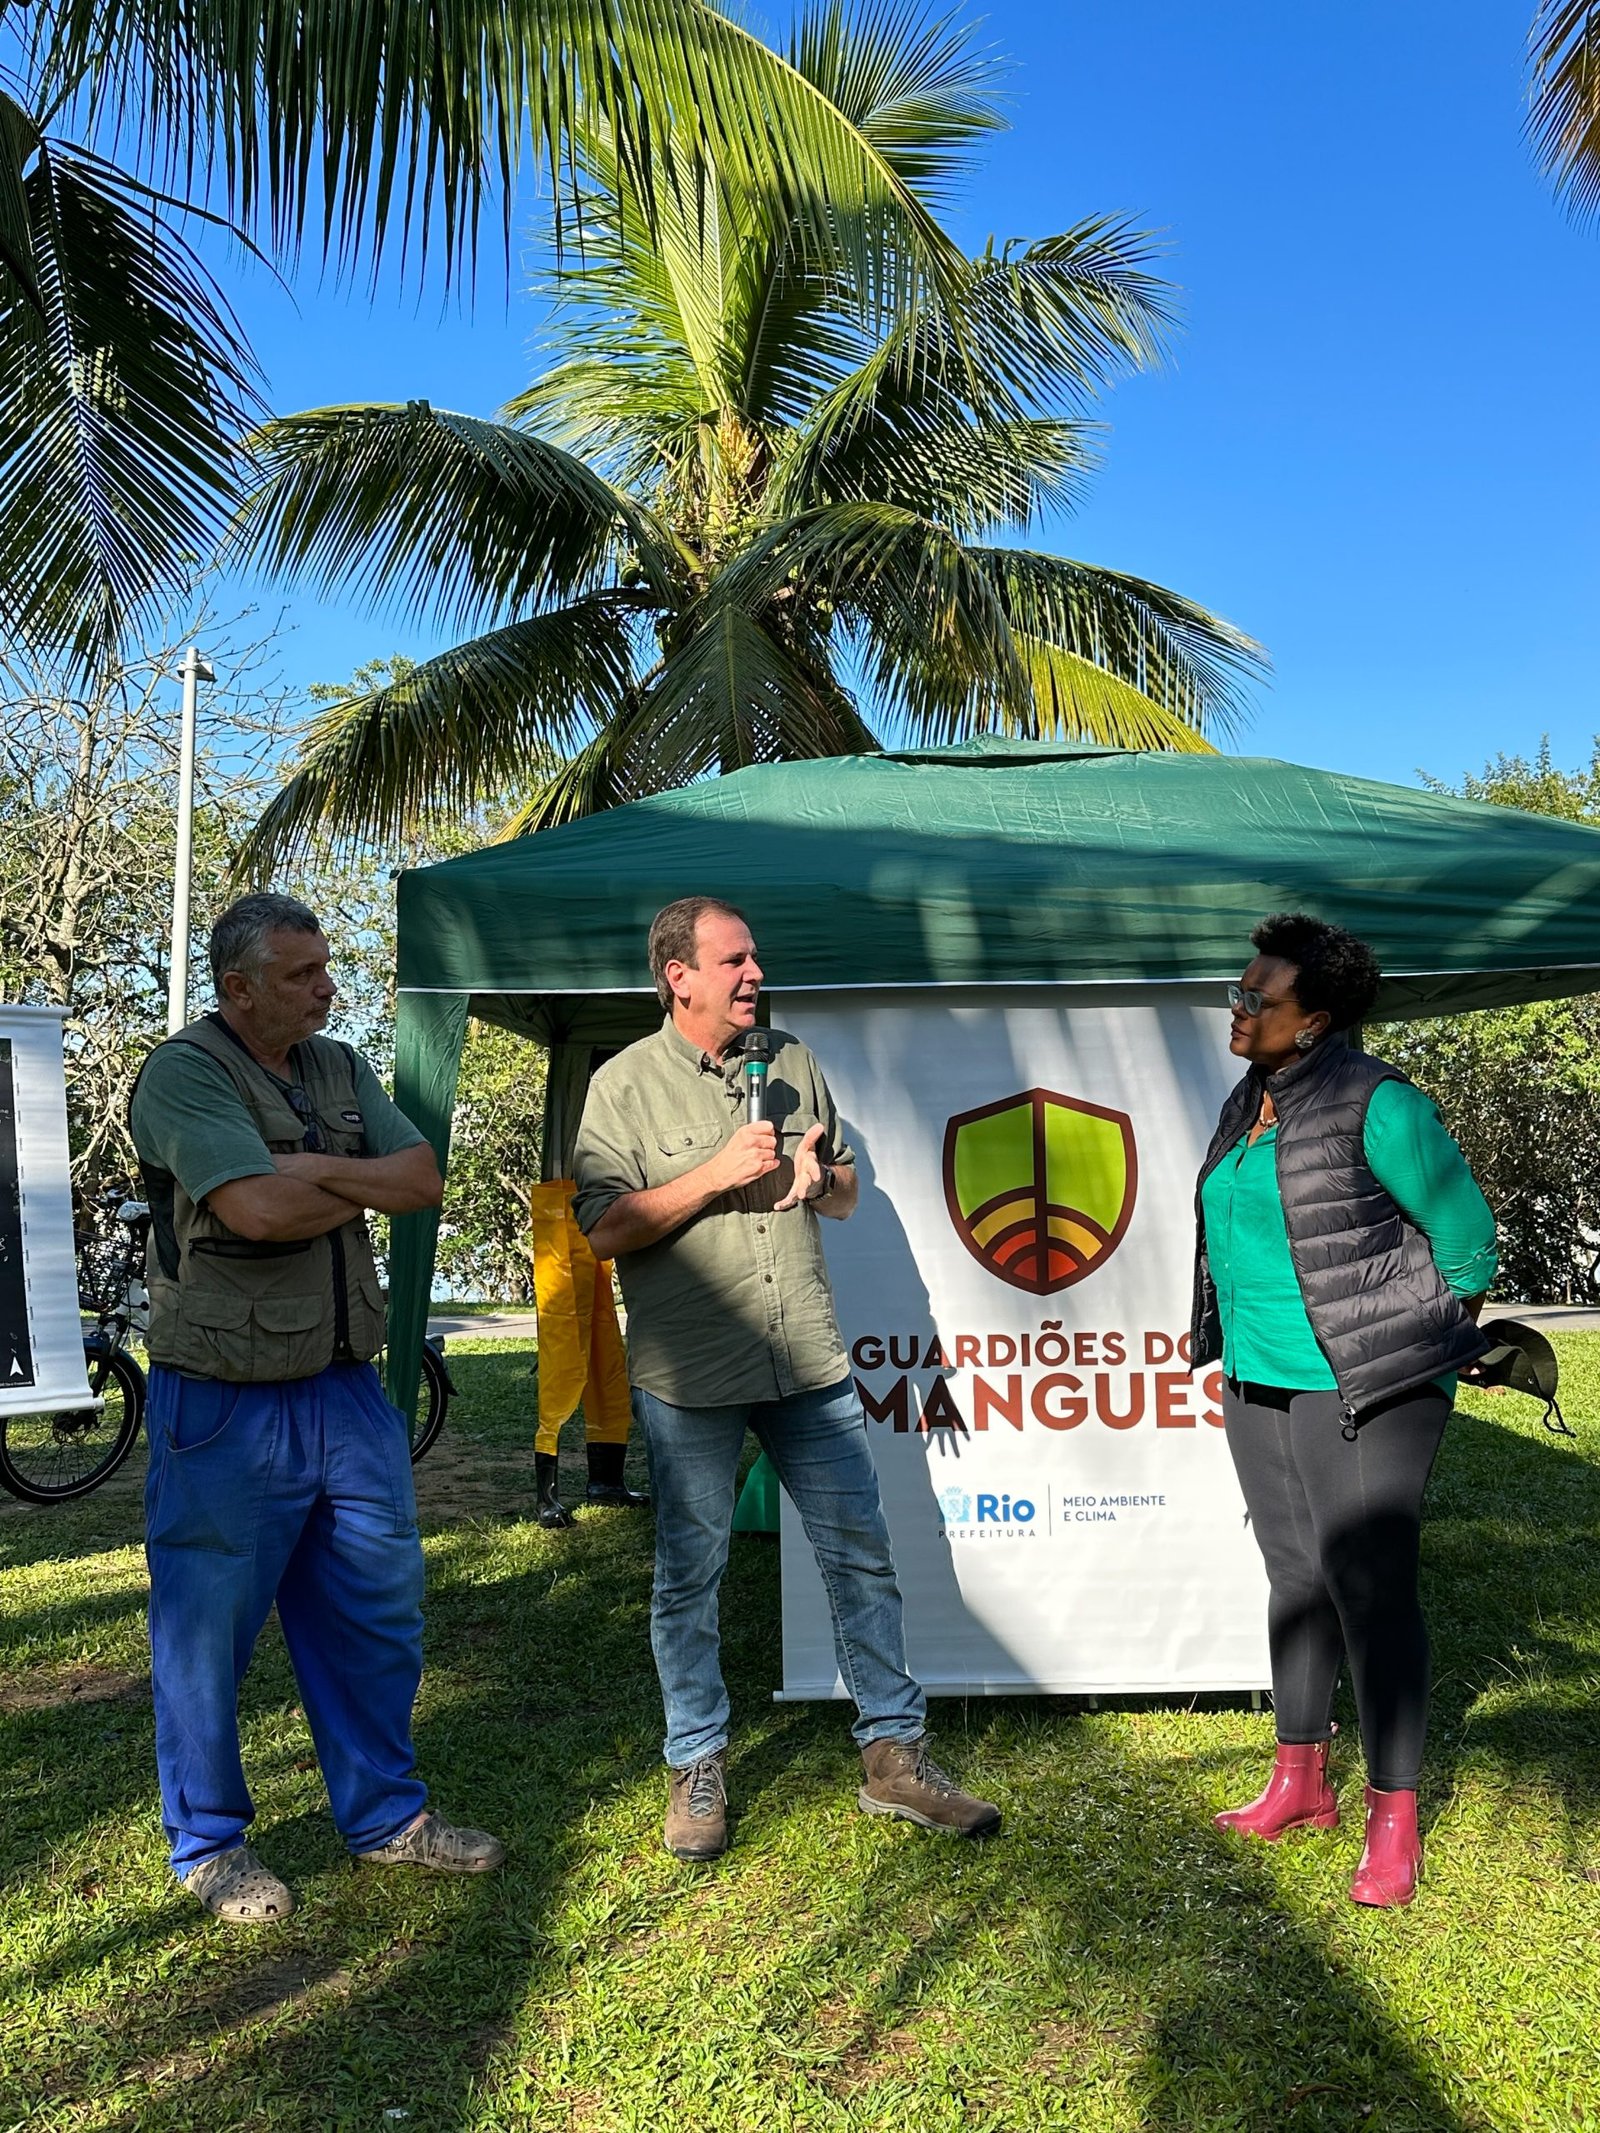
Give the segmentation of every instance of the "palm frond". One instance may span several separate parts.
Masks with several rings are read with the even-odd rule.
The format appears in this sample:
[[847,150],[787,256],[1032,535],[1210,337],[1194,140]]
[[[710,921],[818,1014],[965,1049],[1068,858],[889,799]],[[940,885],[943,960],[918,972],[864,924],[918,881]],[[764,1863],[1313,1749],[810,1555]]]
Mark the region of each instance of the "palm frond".
[[[706,0],[302,0],[53,0],[46,17],[50,80],[132,135],[164,144],[167,172],[201,182],[216,174],[240,220],[270,230],[275,249],[293,254],[320,202],[323,253],[347,265],[361,252],[376,262],[390,233],[423,254],[440,247],[451,270],[473,263],[487,205],[501,202],[501,235],[509,265],[517,174],[525,151],[543,161],[558,191],[567,182],[569,130],[580,113],[621,141],[630,185],[653,204],[656,148],[670,136],[682,158],[719,167],[741,188],[775,191],[814,255],[844,266],[891,308],[908,306],[919,278],[949,273],[955,261],[947,240],[889,163],[786,60]],[[842,211],[867,203],[901,230],[899,253],[874,257],[863,228]]]
[[[790,585],[837,611],[860,642],[877,695],[923,739],[950,740],[972,731],[1043,732],[1065,717],[1094,720],[1107,732],[1112,711],[1137,709],[1120,690],[1134,690],[1145,703],[1121,737],[1170,731],[1173,721],[1198,734],[1229,730],[1245,712],[1249,683],[1265,672],[1265,655],[1252,639],[1196,603],[1142,579],[1053,556],[962,542],[945,526],[877,502],[823,508],[774,528],[718,579],[716,592],[752,608]],[[1075,660],[1107,677],[1093,695]]]
[[969,151],[976,141],[1005,127],[997,88],[1004,69],[994,53],[975,49],[970,24],[954,11],[935,15],[916,0],[815,0],[803,10],[791,36],[789,51],[796,69],[877,149],[903,182],[931,205],[944,205],[950,183],[970,168]]
[[678,466],[693,450],[706,413],[697,374],[686,353],[668,346],[647,346],[641,337],[619,332],[614,337],[599,336],[591,354],[552,366],[504,407],[503,416],[586,460],[622,491],[641,497],[653,497],[665,470]]
[[755,763],[865,752],[878,744],[834,674],[825,644],[814,632],[795,628],[777,614],[754,612],[727,575],[678,624],[659,673],[629,734],[620,736],[616,759],[653,790],[668,780],[679,784],[712,771],[726,772]]
[[1167,287],[1148,272],[1149,239],[1121,224],[1095,219],[1025,248],[986,253],[973,262],[957,317],[935,308],[887,334],[845,375],[813,396],[781,465],[773,498],[776,511],[793,514],[832,501],[878,497],[922,514],[946,518],[966,538],[1025,523],[1045,501],[1057,501],[1094,463],[1091,429],[1079,418],[1061,413],[1062,403],[1083,403],[1114,369],[1157,361],[1170,320]]
[[997,587],[987,569],[974,566],[971,552],[947,527],[883,502],[862,501],[823,508],[773,527],[721,574],[715,589],[720,598],[753,609],[782,597],[787,587],[842,616],[881,650],[889,650],[902,689],[930,720],[952,700],[1024,706],[1027,683]]
[[832,503],[879,500],[942,521],[963,538],[975,538],[1007,526],[1022,527],[1044,504],[1067,501],[1097,464],[1096,428],[1078,418],[975,411],[951,374],[928,371],[910,377],[899,367],[894,348],[885,348],[816,400],[792,436],[775,475],[770,500],[774,513],[797,514]]
[[[645,198],[655,194],[649,157],[659,172],[664,144],[672,140],[672,168],[684,170],[686,145],[694,144],[696,167],[713,167],[733,193],[770,202],[800,255],[820,271],[845,275],[869,313],[907,317],[930,290],[957,287],[961,257],[922,199],[901,177],[889,158],[787,59],[770,51],[739,23],[705,0],[614,0],[626,26],[620,49],[648,55],[648,71],[630,83],[635,124],[626,123],[614,99],[603,116],[623,149],[635,186]],[[637,145],[648,132],[651,146],[642,160]]]
[[43,317],[43,302],[38,286],[31,215],[24,175],[39,146],[39,130],[30,112],[0,88],[0,304],[9,309],[11,303],[19,300]]
[[679,647],[639,685],[627,710],[549,778],[503,828],[502,839],[528,835],[691,782],[707,772],[725,772],[756,762],[875,751],[878,743],[814,645],[810,657],[797,659],[777,634],[737,607],[724,608],[713,593],[680,629]]
[[848,292],[822,282],[779,238],[749,256],[741,282],[735,330],[738,347],[739,402],[751,420],[772,431],[790,430],[805,421],[818,393],[865,361],[877,341],[871,325],[849,301]]
[[627,546],[652,582],[669,572],[670,539],[642,509],[579,459],[512,425],[441,411],[420,400],[406,405],[359,405],[310,411],[266,424],[252,441],[260,476],[241,507],[237,537],[249,551],[278,572],[435,612],[455,628],[471,628],[595,588]]
[[1262,647],[1233,625],[1192,600],[1146,580],[1064,558],[1021,549],[971,546],[966,550],[971,566],[986,577],[1008,622],[1018,636],[1080,658],[1138,692],[1152,704],[1198,733],[1233,731],[1249,710],[1251,685],[1265,677],[1269,663]]
[[1529,34],[1529,130],[1541,168],[1574,215],[1587,221],[1600,211],[1600,0],[1540,0]]
[[255,827],[235,866],[241,879],[263,877],[273,862],[318,834],[338,847],[363,836],[395,841],[436,823],[455,821],[482,802],[549,777],[551,760],[572,750],[615,720],[630,695],[633,673],[632,628],[638,605],[626,595],[602,594],[495,630],[423,662],[388,686],[336,702],[312,721],[291,776]]
[[1051,237],[987,250],[974,261],[961,318],[970,362],[982,377],[1001,381],[1019,405],[1053,405],[1061,395],[1088,397],[1123,370],[1153,367],[1162,360],[1175,320],[1174,290],[1150,269],[1160,250],[1156,237],[1118,218],[1093,216]]
[[1017,641],[1031,692],[1031,714],[1023,721],[1003,712],[997,722],[998,730],[1034,737],[1179,753],[1215,752],[1212,742],[1177,713],[1079,653],[1017,631]]
[[0,578],[9,628],[28,641],[53,645],[88,663],[108,655],[134,617],[188,576],[213,551],[233,499],[241,431],[260,412],[253,361],[222,294],[146,186],[88,151],[41,137],[22,182],[37,306],[24,300],[0,305]]
[[501,827],[493,841],[508,842],[599,813],[643,796],[619,769],[616,759],[619,729],[615,724],[599,734],[538,785],[523,804]]
[[[655,142],[651,211],[627,179],[627,146],[603,125],[586,118],[579,145],[581,247],[559,255],[545,292],[559,305],[553,345],[576,363],[599,355],[650,376],[679,355],[693,364],[702,413],[733,406],[757,428],[798,417],[815,382],[857,363],[885,320],[870,281],[843,270],[846,255],[859,248],[886,261],[904,249],[902,236],[879,202],[834,208],[839,244],[820,253],[780,189],[741,182],[664,138]],[[927,191],[922,181],[958,169],[973,139],[999,123],[993,91],[997,68],[954,16],[933,16],[916,0],[825,0],[798,24],[790,52],[796,73],[878,149],[915,199]],[[951,258],[945,273],[925,284],[922,306],[947,318],[946,340],[960,338],[948,317],[967,287],[964,270]]]
[[[972,145],[1004,125],[997,91],[1002,69],[995,55],[974,45],[973,26],[954,13],[932,13],[918,0],[815,0],[795,25],[790,48],[796,67],[874,145],[916,196],[934,206],[969,168]],[[730,339],[739,349],[740,405],[749,420],[770,428],[800,420],[820,384],[862,363],[884,324],[863,311],[859,290],[838,276],[819,273],[784,225],[770,217],[748,230],[728,306]],[[900,324],[931,314],[943,321],[942,343],[960,346],[967,277],[955,267]],[[905,350],[908,370],[935,353],[921,338]]]

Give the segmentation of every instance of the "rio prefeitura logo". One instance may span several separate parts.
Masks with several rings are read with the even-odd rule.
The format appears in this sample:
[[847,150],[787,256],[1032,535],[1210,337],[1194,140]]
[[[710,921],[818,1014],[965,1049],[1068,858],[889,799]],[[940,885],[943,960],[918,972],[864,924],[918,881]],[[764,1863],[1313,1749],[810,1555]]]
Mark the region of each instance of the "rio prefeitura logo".
[[1124,1113],[1035,1088],[949,1118],[944,1143],[944,1187],[950,1217],[965,1246],[989,1273],[1017,1288],[1042,1297],[1071,1286],[1093,1272],[1113,1253],[1128,1227],[1136,1196],[1137,1160],[1131,1121]]

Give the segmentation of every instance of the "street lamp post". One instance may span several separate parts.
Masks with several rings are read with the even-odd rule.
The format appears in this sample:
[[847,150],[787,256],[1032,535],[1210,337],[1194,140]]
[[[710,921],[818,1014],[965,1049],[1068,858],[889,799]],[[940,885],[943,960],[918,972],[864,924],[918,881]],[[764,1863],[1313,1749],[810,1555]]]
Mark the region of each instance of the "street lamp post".
[[183,686],[179,762],[176,851],[167,1026],[169,1036],[187,1023],[194,773],[196,742],[197,683],[214,681],[214,670],[192,645],[179,671]]

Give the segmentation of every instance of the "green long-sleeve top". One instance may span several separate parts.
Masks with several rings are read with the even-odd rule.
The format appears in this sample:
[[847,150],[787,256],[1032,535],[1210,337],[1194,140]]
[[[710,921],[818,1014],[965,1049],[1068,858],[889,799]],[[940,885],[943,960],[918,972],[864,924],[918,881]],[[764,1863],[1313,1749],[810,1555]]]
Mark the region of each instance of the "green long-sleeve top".
[[[1233,1379],[1302,1390],[1335,1390],[1336,1378],[1313,1333],[1294,1269],[1277,1177],[1274,1124],[1251,1145],[1245,1133],[1207,1177],[1201,1194],[1206,1251],[1220,1311],[1224,1368]],[[1497,1266],[1493,1217],[1460,1149],[1424,1092],[1406,1081],[1380,1082],[1370,1098],[1362,1143],[1373,1176],[1428,1240],[1441,1278],[1463,1299],[1486,1292]],[[1454,1377],[1440,1381],[1449,1395],[1455,1391]]]

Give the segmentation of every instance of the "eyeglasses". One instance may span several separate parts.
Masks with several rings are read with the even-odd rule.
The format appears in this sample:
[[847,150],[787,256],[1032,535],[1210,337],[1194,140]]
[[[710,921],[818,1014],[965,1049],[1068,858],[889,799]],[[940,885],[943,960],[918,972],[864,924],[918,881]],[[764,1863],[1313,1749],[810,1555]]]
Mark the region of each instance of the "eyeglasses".
[[1248,1016],[1254,1017],[1260,1014],[1264,1008],[1284,1004],[1288,996],[1273,998],[1254,988],[1245,988],[1234,982],[1226,988],[1227,1003],[1230,1009],[1241,1010]]
[[284,1084],[284,1093],[291,1108],[304,1127],[304,1139],[307,1152],[325,1152],[319,1120],[304,1087],[298,1084]]

